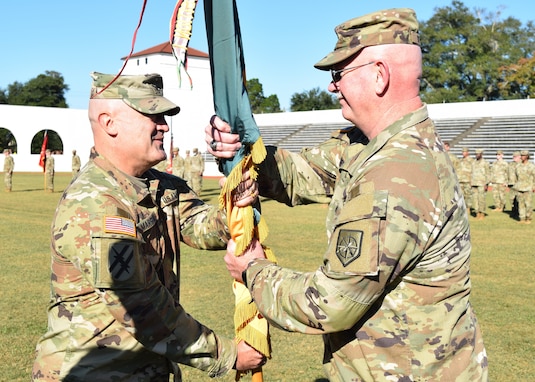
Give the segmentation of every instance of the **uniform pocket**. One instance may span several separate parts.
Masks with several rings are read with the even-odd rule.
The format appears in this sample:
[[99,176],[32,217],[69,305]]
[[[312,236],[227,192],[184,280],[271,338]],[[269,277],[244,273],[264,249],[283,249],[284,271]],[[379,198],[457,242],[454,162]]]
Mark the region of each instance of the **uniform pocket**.
[[381,236],[381,221],[386,218],[388,191],[375,191],[375,192],[356,195],[343,206],[337,219],[335,229],[330,241],[327,256],[328,267],[330,271],[366,276],[377,276],[380,250],[379,240]]

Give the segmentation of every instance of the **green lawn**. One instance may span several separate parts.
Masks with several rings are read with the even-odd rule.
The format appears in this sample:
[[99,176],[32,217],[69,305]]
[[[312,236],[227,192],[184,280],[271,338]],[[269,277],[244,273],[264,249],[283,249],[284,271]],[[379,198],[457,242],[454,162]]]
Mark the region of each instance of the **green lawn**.
[[[14,173],[13,192],[0,195],[0,284],[0,381],[28,381],[30,373],[35,345],[46,328],[46,309],[49,292],[49,243],[50,225],[56,204],[70,178],[70,174],[56,174],[56,192],[51,194],[43,192],[43,174]],[[505,213],[498,213],[489,208],[487,218],[481,222],[471,218],[473,245],[472,268],[473,291],[472,298],[483,331],[489,359],[491,381],[535,381],[535,332],[533,328],[535,320],[535,273],[533,241],[535,225],[519,225]],[[193,250],[183,245],[181,300],[186,309],[195,317],[221,334],[233,336],[233,299],[231,281],[223,262],[224,251],[206,252]],[[280,265],[310,272],[318,266],[325,247],[324,219],[328,208],[322,204],[289,208],[272,201],[264,200],[261,208],[271,231],[267,243],[275,251]],[[321,337],[288,333],[272,329],[273,357],[264,368],[264,381],[325,381],[321,367],[322,347]],[[219,191],[215,179],[205,179],[203,195],[206,200],[215,202]],[[207,381],[206,375],[194,369],[183,367],[184,381]],[[233,375],[219,380],[233,382]],[[489,206],[493,205],[489,194]]]

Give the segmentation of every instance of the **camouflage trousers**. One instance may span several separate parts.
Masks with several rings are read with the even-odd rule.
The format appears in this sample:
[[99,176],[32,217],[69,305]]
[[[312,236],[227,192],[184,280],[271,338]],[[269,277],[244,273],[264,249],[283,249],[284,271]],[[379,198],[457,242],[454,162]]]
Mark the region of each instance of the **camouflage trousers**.
[[517,191],[517,196],[519,208],[519,221],[531,221],[532,217],[533,207],[533,191],[524,191],[526,192]]
[[486,211],[486,193],[485,186],[472,186],[472,209],[473,209],[475,213],[485,213]]
[[55,191],[54,190],[54,173],[47,172],[45,173],[46,181],[46,191],[51,192]]
[[494,184],[492,188],[493,197],[494,201],[495,209],[497,210],[501,210],[505,209],[506,203],[506,198],[507,186],[504,184]]
[[5,185],[5,190],[7,191],[11,191],[12,189],[12,173],[8,172],[6,172],[4,177]]
[[191,178],[191,187],[196,194],[200,196],[202,189],[203,178],[201,173],[192,173]]
[[460,183],[460,185],[465,201],[466,206],[468,211],[471,209],[472,205],[472,191],[471,186],[469,182],[462,182],[464,183]]

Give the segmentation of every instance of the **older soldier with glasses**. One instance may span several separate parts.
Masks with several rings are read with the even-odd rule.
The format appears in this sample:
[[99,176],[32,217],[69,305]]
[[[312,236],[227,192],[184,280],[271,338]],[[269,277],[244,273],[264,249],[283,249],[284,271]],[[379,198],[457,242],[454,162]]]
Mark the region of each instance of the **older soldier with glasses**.
[[[344,117],[364,133],[369,142],[351,155],[342,156],[327,220],[328,246],[320,265],[315,272],[301,272],[281,267],[266,260],[261,245],[253,245],[241,256],[234,256],[234,242],[229,242],[225,260],[232,277],[246,284],[261,314],[276,327],[305,334],[322,334],[325,343],[324,364],[326,374],[331,381],[429,380],[438,381],[486,381],[488,372],[486,354],[480,329],[470,302],[470,228],[464,200],[451,163],[419,94],[422,65],[417,19],[413,10],[404,8],[384,10],[352,19],[335,28],[338,40],[334,50],[314,66],[321,70],[333,70],[329,90],[338,96]],[[206,128],[208,142],[218,140],[217,150],[233,151],[232,138],[226,132],[230,130],[224,122],[216,119],[213,124],[215,133]],[[283,178],[287,165],[272,158],[267,163],[277,166]],[[261,196],[266,192],[262,178],[264,168],[260,165],[259,180]],[[310,166],[295,156],[297,170]],[[273,187],[266,193],[285,192],[283,188]],[[285,183],[292,188],[291,180]]]

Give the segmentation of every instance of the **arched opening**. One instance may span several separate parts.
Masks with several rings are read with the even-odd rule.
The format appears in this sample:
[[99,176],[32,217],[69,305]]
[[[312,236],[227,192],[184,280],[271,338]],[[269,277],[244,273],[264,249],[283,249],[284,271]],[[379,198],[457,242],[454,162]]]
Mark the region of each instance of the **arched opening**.
[[12,154],[13,153],[17,153],[17,142],[12,132],[8,129],[0,127],[0,153],[4,151],[6,149],[10,149]]
[[46,132],[48,138],[46,148],[50,149],[54,155],[62,155],[64,149],[63,142],[59,135],[53,130],[40,130],[33,138],[31,144],[31,154],[40,154],[43,146],[44,137]]

